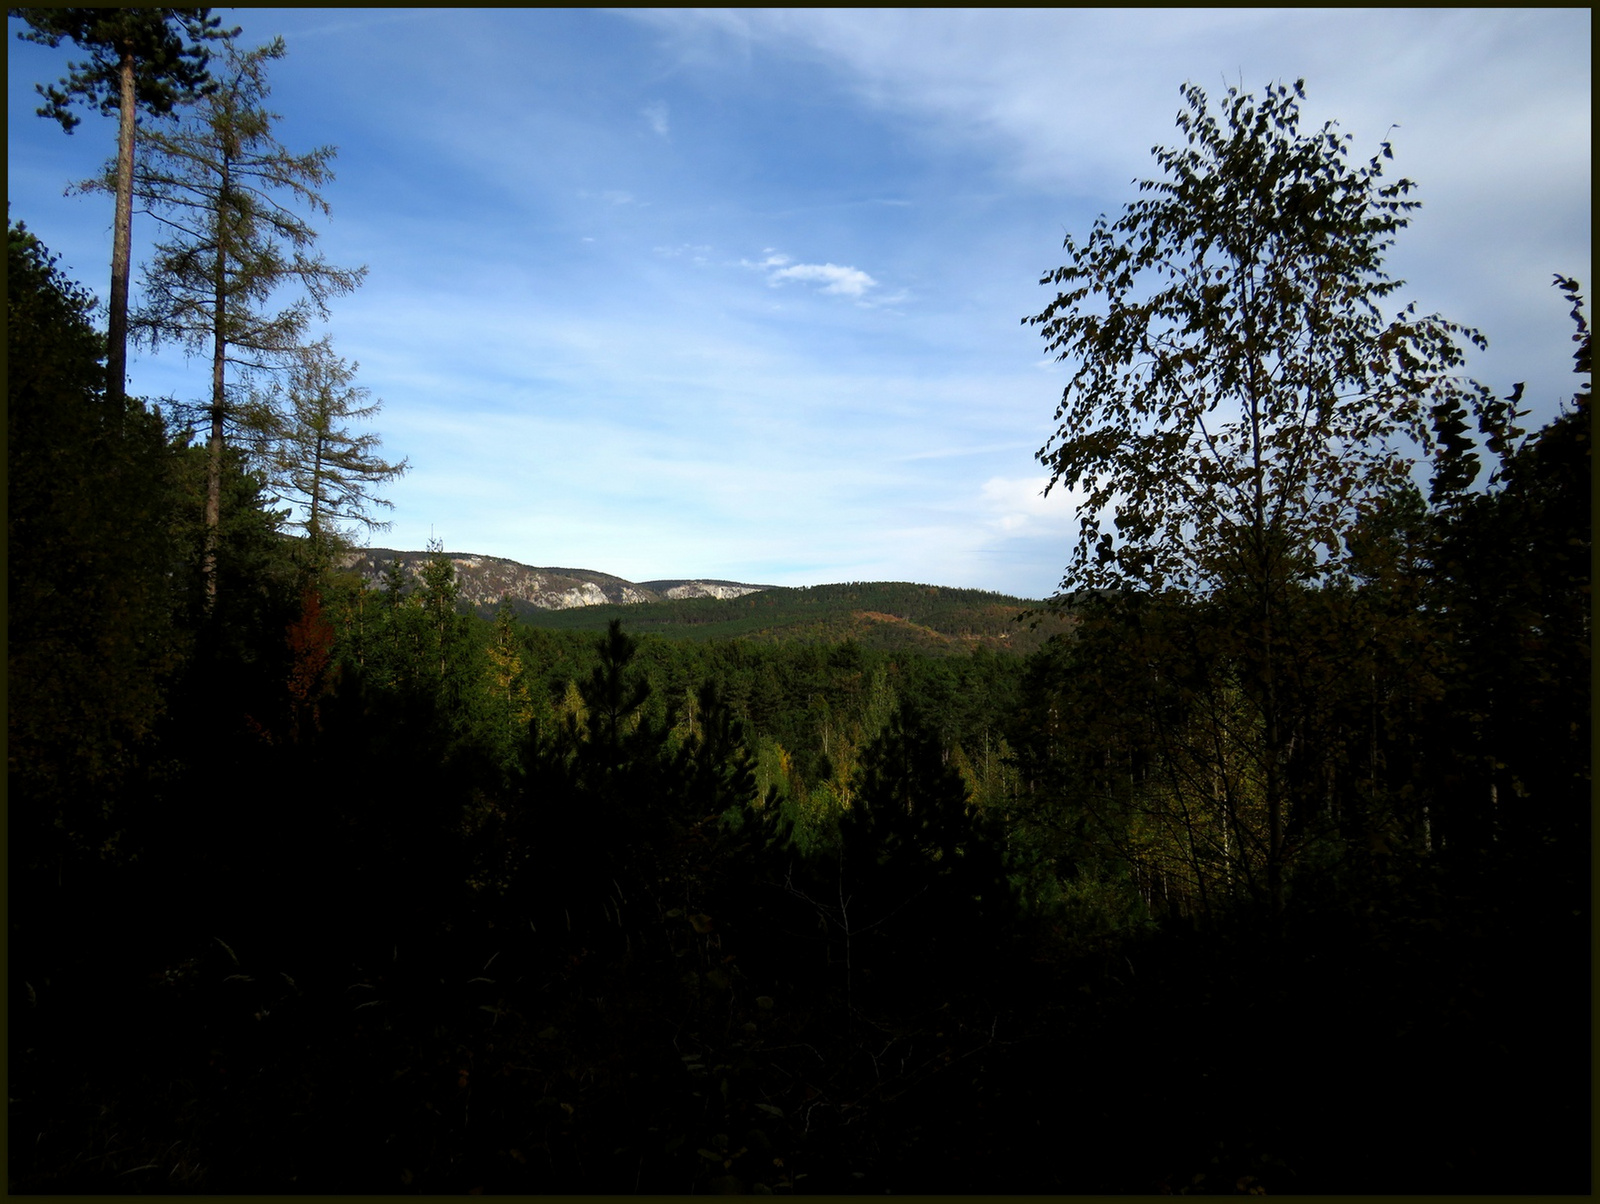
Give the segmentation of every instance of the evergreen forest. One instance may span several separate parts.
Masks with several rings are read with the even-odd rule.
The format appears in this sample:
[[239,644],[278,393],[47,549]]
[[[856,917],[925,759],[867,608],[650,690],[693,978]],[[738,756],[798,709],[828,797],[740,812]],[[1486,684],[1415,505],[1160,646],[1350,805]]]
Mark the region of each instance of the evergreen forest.
[[[1072,563],[1060,597],[1027,609],[996,596],[873,584],[535,615],[465,606],[441,544],[414,583],[397,571],[374,587],[336,568],[339,530],[286,504],[281,469],[349,520],[397,470],[357,448],[338,494],[241,393],[214,400],[198,420],[108,385],[108,340],[91,293],[15,218],[8,225],[9,1189],[15,1193],[694,1193],[1587,1194],[1590,1189],[1590,339],[1577,282],[1567,279],[1580,385],[1554,422],[1518,432],[1516,400],[1443,395],[1419,411],[1434,487],[1392,479],[1314,556],[1328,516],[1276,529],[1218,519],[1192,581],[1166,560],[1159,497]],[[247,337],[347,383],[294,322]],[[1082,422],[1055,441],[1053,471],[1072,482]],[[1056,283],[1091,281],[1101,226]],[[1058,349],[1079,336],[1054,306],[1037,320]],[[1431,337],[1419,319],[1407,335],[1416,390]],[[1113,355],[1110,320],[1081,336]]]

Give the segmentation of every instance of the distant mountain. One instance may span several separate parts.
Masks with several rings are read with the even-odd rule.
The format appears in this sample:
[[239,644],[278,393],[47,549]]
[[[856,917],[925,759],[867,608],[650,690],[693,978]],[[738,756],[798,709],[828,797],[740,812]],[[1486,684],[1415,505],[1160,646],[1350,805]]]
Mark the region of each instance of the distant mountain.
[[[663,579],[637,583],[593,570],[529,566],[503,558],[461,553],[446,553],[456,569],[462,603],[488,617],[507,596],[520,620],[540,628],[602,632],[613,618],[623,618],[630,632],[699,640],[732,638],[831,644],[851,640],[865,646],[945,655],[969,652],[978,647],[1020,654],[1036,649],[1071,621],[1061,615],[1041,613],[1042,603],[992,592],[897,582],[859,582],[792,588],[708,579]],[[349,551],[340,564],[378,588],[390,563],[398,560],[409,582],[415,584],[431,553],[372,548]]]
[[[455,567],[462,601],[482,613],[490,612],[507,596],[518,610],[556,610],[610,604],[626,605],[695,598],[732,599],[773,587],[717,580],[675,579],[635,583],[608,574],[582,569],[528,566],[508,559],[474,554],[447,553]],[[355,572],[371,585],[378,586],[391,561],[399,561],[408,581],[414,583],[431,555],[425,551],[405,551],[383,548],[364,548],[347,552],[340,567]]]

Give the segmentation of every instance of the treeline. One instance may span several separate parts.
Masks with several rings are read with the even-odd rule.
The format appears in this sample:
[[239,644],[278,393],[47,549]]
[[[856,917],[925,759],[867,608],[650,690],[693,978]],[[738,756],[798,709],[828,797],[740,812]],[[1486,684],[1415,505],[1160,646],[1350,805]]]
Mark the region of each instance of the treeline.
[[1059,615],[1043,611],[1041,604],[990,592],[891,582],[866,582],[769,589],[734,599],[669,599],[644,605],[614,605],[548,610],[519,604],[515,612],[528,624],[552,630],[603,631],[613,619],[622,619],[632,630],[697,640],[747,639],[751,641],[836,643],[853,640],[866,647],[938,655],[965,655],[978,646],[1020,654],[1034,651],[1065,625]]

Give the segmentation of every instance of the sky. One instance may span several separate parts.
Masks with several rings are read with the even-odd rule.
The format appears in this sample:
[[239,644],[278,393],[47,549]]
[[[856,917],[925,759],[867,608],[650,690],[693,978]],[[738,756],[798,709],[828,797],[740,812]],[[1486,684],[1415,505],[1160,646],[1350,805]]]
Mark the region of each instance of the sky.
[[[1036,460],[1069,372],[1022,321],[1054,299],[1038,278],[1061,263],[1063,239],[1138,197],[1134,182],[1156,174],[1151,147],[1176,143],[1181,84],[1192,80],[1212,96],[1305,78],[1302,130],[1335,119],[1363,163],[1386,137],[1423,206],[1387,259],[1403,300],[1482,330],[1490,344],[1465,370],[1503,397],[1520,380],[1536,428],[1573,394],[1571,323],[1552,274],[1590,279],[1590,15],[1588,10],[631,11],[217,9],[249,47],[283,35],[289,52],[271,71],[277,137],[293,151],[338,147],[317,249],[333,265],[369,268],[363,288],[334,302],[326,329],[383,409],[373,422],[387,458],[410,461],[375,546],[446,549],[645,580],[705,577],[781,586],[896,579],[1043,598],[1056,591],[1076,533],[1075,503]],[[114,149],[114,121],[89,114],[71,137],[35,113],[34,84],[58,80],[75,51],[21,43],[9,19],[9,209],[61,257],[63,269],[103,298],[109,277],[111,204],[105,196],[64,196],[65,184],[96,174]],[[206,363],[167,348],[130,357],[130,393],[192,401],[208,391]],[[135,221],[135,257],[150,245],[148,218]]]

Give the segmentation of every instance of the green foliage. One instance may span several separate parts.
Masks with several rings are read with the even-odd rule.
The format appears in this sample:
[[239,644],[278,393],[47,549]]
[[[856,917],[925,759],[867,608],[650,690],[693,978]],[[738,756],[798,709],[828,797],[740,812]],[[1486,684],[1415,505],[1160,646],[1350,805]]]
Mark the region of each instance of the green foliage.
[[[1097,218],[1087,241],[1065,240],[1070,262],[1040,281],[1066,287],[1044,311],[1023,321],[1039,327],[1053,353],[1076,367],[1055,414],[1059,429],[1038,456],[1052,471],[1051,483],[1085,490],[1079,537],[1063,589],[1212,587],[1243,582],[1257,589],[1334,572],[1343,562],[1345,533],[1380,498],[1409,478],[1410,462],[1396,446],[1401,436],[1430,451],[1436,443],[1433,415],[1474,412],[1498,434],[1484,388],[1453,376],[1464,360],[1457,339],[1484,344],[1478,333],[1409,308],[1385,321],[1379,306],[1404,284],[1383,272],[1383,257],[1416,208],[1411,180],[1382,183],[1387,143],[1364,166],[1349,165],[1349,142],[1331,122],[1310,135],[1299,132],[1299,82],[1253,97],[1231,87],[1218,116],[1199,87],[1186,84],[1178,123],[1187,145],[1153,151],[1166,178],[1139,184],[1149,198],[1128,205],[1115,223]],[[1115,534],[1101,528],[1101,514],[1115,515]]]
[[116,813],[121,794],[139,780],[165,701],[166,684],[184,656],[186,641],[174,624],[174,602],[169,583],[176,553],[168,516],[173,505],[174,475],[160,416],[136,402],[114,405],[104,398],[103,337],[91,326],[94,299],[60,275],[53,257],[21,224],[8,225],[8,547],[10,563],[8,629],[8,763],[15,850],[27,859],[51,859],[63,850],[110,852],[123,820]]
[[238,34],[222,32],[220,18],[210,16],[210,8],[11,8],[8,14],[25,20],[31,29],[17,36],[56,49],[65,38],[90,55],[89,62],[69,64],[70,75],[55,86],[35,85],[46,103],[37,114],[58,121],[69,134],[81,120],[72,110],[75,103],[86,103],[107,117],[120,111],[123,59],[133,60],[136,105],[154,116],[169,116],[178,105],[189,104],[216,87],[207,70],[211,54],[204,43]]
[[952,589],[905,583],[874,582],[769,589],[735,599],[664,600],[641,605],[593,606],[550,611],[521,605],[517,611],[525,623],[552,630],[602,630],[613,618],[622,618],[639,633],[703,641],[740,638],[767,643],[841,643],[850,640],[864,647],[932,655],[962,656],[980,647],[1023,654],[1039,646],[1062,623],[1054,616],[1037,616],[1039,624],[1028,626],[1017,620],[1033,603],[985,591]]
[[[1420,743],[1438,785],[1427,793],[1441,837],[1459,855],[1483,852],[1496,841],[1548,844],[1575,853],[1562,874],[1578,875],[1576,851],[1588,841],[1591,769],[1592,465],[1589,382],[1586,378],[1563,414],[1506,456],[1495,491],[1455,499],[1436,514],[1420,572],[1425,582],[1421,596],[1449,650],[1439,671],[1442,686]],[[1591,370],[1589,334],[1577,282],[1558,276],[1556,282],[1574,306],[1575,372],[1587,378]]]
[[262,414],[266,449],[261,460],[274,495],[303,507],[305,517],[298,522],[310,544],[326,558],[342,540],[345,527],[354,524],[369,535],[390,525],[373,517],[376,512],[393,506],[374,492],[378,486],[404,475],[409,463],[388,464],[376,454],[382,440],[375,433],[355,434],[349,424],[368,421],[382,409],[381,401],[367,401],[371,391],[353,384],[358,365],[348,364],[333,353],[331,336],[326,336],[295,353],[286,389],[275,382],[264,396],[255,397],[251,406]]

